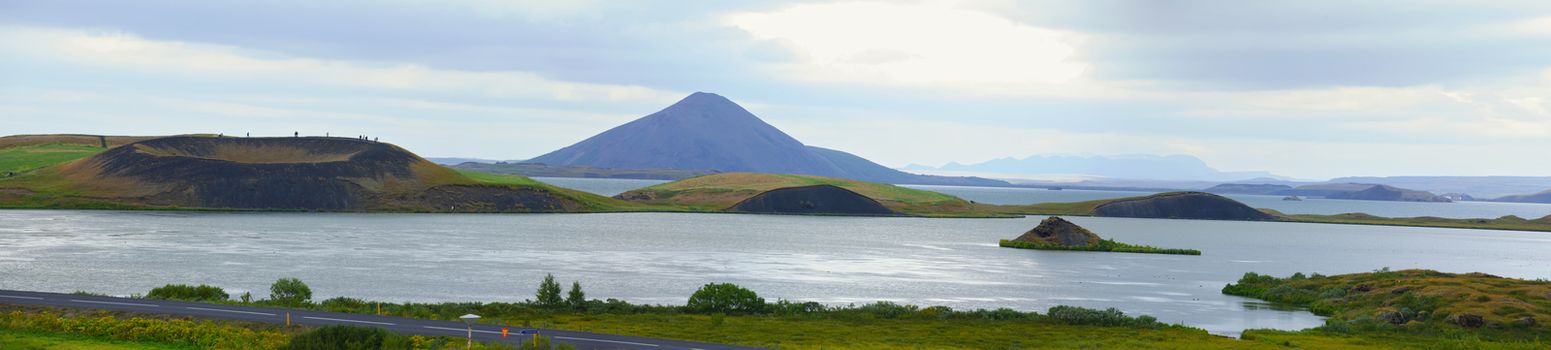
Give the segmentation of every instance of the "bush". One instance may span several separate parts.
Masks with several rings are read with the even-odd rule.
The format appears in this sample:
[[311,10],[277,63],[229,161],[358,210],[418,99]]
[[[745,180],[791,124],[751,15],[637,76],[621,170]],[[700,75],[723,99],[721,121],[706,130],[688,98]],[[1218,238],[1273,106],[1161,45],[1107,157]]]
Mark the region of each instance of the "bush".
[[297,306],[304,305],[310,302],[312,293],[309,287],[297,278],[281,278],[272,284],[270,298],[271,301],[282,305],[291,306]]
[[414,346],[412,340],[408,337],[394,334],[379,328],[334,325],[322,327],[293,337],[289,343],[279,349],[284,350],[367,350],[410,349]]
[[1289,284],[1280,284],[1266,291],[1261,299],[1263,299],[1275,302],[1289,303],[1301,305],[1311,303],[1317,300],[1317,295],[1312,291],[1305,289],[1297,288]]
[[1047,313],[1049,318],[1073,325],[1114,326],[1131,326],[1158,327],[1163,325],[1150,316],[1131,317],[1114,308],[1100,310],[1069,306],[1056,306],[1049,309]]
[[765,300],[757,296],[755,292],[730,283],[710,283],[702,287],[691,296],[686,306],[690,311],[701,313],[753,314],[763,313],[766,308]]
[[859,310],[871,315],[876,318],[885,319],[899,319],[914,314],[918,311],[918,307],[914,305],[903,305],[887,301],[880,301],[861,306]]
[[555,280],[552,274],[546,274],[537,291],[537,304],[544,307],[554,308],[562,305],[563,301],[561,295],[561,287]]
[[345,297],[336,297],[322,301],[319,305],[325,310],[339,312],[356,312],[364,310],[370,311],[367,302],[360,299]]
[[585,294],[582,290],[579,281],[573,281],[573,283],[566,299],[566,304],[576,311],[585,310],[587,302],[585,298]]
[[229,295],[222,289],[217,287],[205,285],[192,286],[183,284],[169,284],[164,286],[153,288],[145,297],[149,299],[194,301],[198,302],[215,301],[224,301],[229,299]]

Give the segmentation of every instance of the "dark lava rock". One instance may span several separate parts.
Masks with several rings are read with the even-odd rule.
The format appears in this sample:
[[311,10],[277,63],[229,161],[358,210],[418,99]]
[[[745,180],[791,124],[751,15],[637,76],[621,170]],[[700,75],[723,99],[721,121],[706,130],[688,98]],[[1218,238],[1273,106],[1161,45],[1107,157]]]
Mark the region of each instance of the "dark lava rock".
[[886,215],[894,215],[898,214],[873,199],[843,188],[831,185],[814,185],[808,186],[780,188],[767,191],[744,200],[733,206],[728,210],[753,213],[798,214]]
[[1524,327],[1533,327],[1538,324],[1537,320],[1534,317],[1526,316],[1514,321],[1514,325]]
[[1036,227],[1013,240],[1020,241],[1045,244],[1055,244],[1073,246],[1085,246],[1097,244],[1101,238],[1097,235],[1086,229],[1059,217],[1052,216],[1044,220]]
[[1273,216],[1231,199],[1213,194],[1201,192],[1172,192],[1157,194],[1141,198],[1116,200],[1097,206],[1094,210],[1095,216],[1108,217],[1158,218],[1187,219],[1240,220],[1273,220]]
[[1403,294],[1411,290],[1412,288],[1408,286],[1402,286],[1404,287],[1399,287],[1392,290],[1391,291],[1392,294],[1397,294],[1395,295]]
[[1405,317],[1401,313],[1392,311],[1388,311],[1384,312],[1380,312],[1375,318],[1380,321],[1387,322],[1391,324],[1399,325],[1405,323],[1406,321]]
[[1370,291],[1373,289],[1371,286],[1364,284],[1360,284],[1353,288],[1354,291],[1361,292],[1365,293]]
[[1478,315],[1466,313],[1458,314],[1452,317],[1455,324],[1467,328],[1477,328],[1481,327],[1486,323],[1483,317]]

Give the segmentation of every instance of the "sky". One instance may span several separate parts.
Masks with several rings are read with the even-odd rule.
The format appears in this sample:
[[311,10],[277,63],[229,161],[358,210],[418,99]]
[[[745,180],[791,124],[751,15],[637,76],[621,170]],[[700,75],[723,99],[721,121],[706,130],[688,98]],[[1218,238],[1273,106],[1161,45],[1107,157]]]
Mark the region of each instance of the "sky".
[[1308,180],[1345,176],[1446,175],[1551,175],[1551,2],[1543,1],[804,1],[542,1],[534,0],[238,1],[0,1],[0,134],[73,133],[140,135],[190,133],[372,135],[427,156],[526,160],[663,108],[696,90],[728,97],[806,144],[848,151],[889,166],[975,162],[1040,154],[1189,154],[1225,171],[1266,171]]

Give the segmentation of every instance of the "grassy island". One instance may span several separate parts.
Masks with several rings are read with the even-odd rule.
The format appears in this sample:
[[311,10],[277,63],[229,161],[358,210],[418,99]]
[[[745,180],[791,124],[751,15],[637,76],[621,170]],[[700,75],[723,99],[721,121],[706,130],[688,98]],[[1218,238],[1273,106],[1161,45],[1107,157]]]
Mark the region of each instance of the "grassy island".
[[[1551,281],[1506,278],[1480,273],[1453,274],[1420,269],[1393,271],[1387,268],[1372,272],[1330,276],[1296,274],[1283,278],[1247,272],[1238,282],[1224,286],[1222,293],[1254,298],[1306,308],[1316,314],[1330,317],[1325,326],[1299,332],[1269,332],[1265,334],[1285,337],[1366,334],[1403,339],[1437,339],[1472,340],[1473,344],[1439,342],[1426,348],[1544,348],[1545,339],[1551,338],[1551,329],[1546,323],[1551,317]],[[1483,343],[1499,344],[1487,347]],[[1429,343],[1417,341],[1420,346]]]
[[1048,250],[1087,251],[1133,253],[1187,255],[1201,255],[1200,250],[1188,249],[1159,248],[1151,246],[1126,244],[1107,239],[1101,239],[1096,245],[1066,245],[1047,243],[1038,243],[1003,239],[998,243],[1001,247],[1025,249]]

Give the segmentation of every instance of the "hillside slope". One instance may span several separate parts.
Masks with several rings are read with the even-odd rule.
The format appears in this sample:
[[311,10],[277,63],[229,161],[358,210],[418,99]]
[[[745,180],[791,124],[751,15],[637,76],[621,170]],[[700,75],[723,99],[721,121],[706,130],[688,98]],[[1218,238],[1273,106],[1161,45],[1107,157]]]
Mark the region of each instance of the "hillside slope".
[[1551,190],[1549,190],[1531,194],[1505,196],[1492,200],[1498,202],[1508,202],[1531,203],[1551,203]]
[[764,121],[735,103],[717,94],[696,92],[667,108],[593,136],[577,143],[526,161],[555,166],[578,166],[623,169],[671,169],[713,172],[752,172],[813,175],[878,182],[922,184],[962,184],[1005,186],[1006,182],[977,178],[946,177],[911,174],[888,168],[845,152],[807,146]]
[[429,162],[401,148],[390,144],[345,138],[229,138],[182,136],[146,139],[118,146],[85,158],[39,169],[13,178],[0,179],[0,204],[11,207],[97,207],[365,211],[523,212],[560,212],[610,210],[632,205],[606,198],[512,178],[476,179]]

